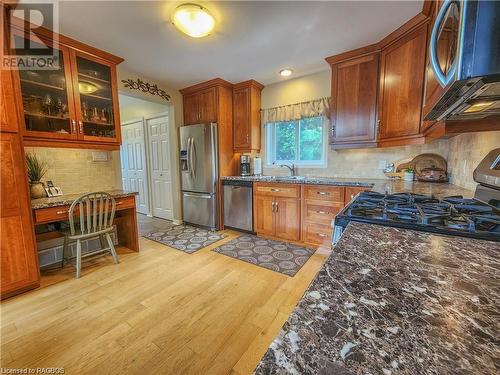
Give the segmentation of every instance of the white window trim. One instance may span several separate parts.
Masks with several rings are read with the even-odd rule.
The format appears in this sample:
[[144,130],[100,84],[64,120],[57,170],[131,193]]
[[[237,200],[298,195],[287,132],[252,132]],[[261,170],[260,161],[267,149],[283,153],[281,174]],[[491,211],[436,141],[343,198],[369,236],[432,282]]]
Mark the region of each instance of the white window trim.
[[[328,154],[328,118],[323,117],[323,157],[321,161],[302,161],[296,160],[292,161],[288,160],[275,160],[273,155],[275,155],[275,143],[274,139],[275,135],[273,123],[266,124],[266,167],[271,168],[279,168],[277,164],[290,164],[292,163],[296,166],[307,168],[327,168]],[[296,130],[298,133],[298,126]]]

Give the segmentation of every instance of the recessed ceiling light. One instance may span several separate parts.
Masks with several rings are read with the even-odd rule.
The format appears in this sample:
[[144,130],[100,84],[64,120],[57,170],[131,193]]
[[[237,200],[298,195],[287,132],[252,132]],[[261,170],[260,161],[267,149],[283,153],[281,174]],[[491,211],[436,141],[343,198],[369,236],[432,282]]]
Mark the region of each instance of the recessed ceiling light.
[[192,37],[197,38],[208,36],[213,29],[215,24],[214,18],[207,9],[200,5],[188,3],[180,5],[176,8],[173,17],[172,22],[179,30]]
[[293,71],[290,69],[287,68],[285,69],[280,70],[280,75],[284,77],[287,77],[291,75]]

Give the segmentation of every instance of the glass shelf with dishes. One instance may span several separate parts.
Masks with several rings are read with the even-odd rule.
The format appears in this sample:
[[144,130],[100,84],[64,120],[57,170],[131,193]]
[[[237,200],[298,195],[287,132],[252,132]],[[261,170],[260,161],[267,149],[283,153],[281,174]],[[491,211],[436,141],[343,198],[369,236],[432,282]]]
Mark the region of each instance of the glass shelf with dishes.
[[78,82],[78,88],[80,99],[80,111],[81,127],[80,131],[86,136],[104,138],[116,138],[114,111],[115,107],[112,88],[112,74],[110,66],[76,55],[76,63]]
[[[76,127],[72,126],[70,102],[68,98],[72,96],[68,93],[66,81],[66,65],[69,61],[68,56],[64,50],[54,48],[55,63],[52,69],[44,70],[27,69],[19,70],[19,78],[22,98],[26,132],[40,135],[45,134],[46,137],[56,136],[60,138],[73,138],[77,136],[76,131]],[[15,34],[14,39],[15,53],[18,55],[32,55],[37,53],[37,49],[33,50],[39,43],[35,41],[30,41],[30,45],[31,49],[24,49],[25,44],[25,38]]]

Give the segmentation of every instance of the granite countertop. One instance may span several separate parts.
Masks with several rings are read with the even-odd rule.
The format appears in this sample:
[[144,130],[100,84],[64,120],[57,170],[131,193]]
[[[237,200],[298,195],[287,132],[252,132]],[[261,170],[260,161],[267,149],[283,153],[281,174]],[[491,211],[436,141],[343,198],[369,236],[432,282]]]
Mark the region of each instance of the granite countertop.
[[365,187],[374,191],[382,193],[392,193],[409,192],[418,194],[433,195],[440,197],[459,195],[466,197],[473,197],[474,192],[449,183],[436,183],[413,181],[415,182],[408,182],[400,180],[378,179],[346,178],[308,177],[301,179],[291,179],[287,176],[228,176],[220,178],[221,180],[240,181],[263,182],[289,183],[296,184],[314,184],[340,186]]
[[[68,205],[72,203],[76,199],[86,193],[79,193],[77,194],[64,194],[60,196],[35,199],[32,199],[31,202],[32,209],[39,209],[53,207]],[[118,190],[104,190],[104,192],[108,193],[115,198],[121,198],[129,196],[133,196],[138,194],[138,192],[133,192],[122,190],[116,189]]]
[[369,374],[498,374],[499,358],[500,274],[500,243],[457,237],[451,237],[362,223],[350,222],[339,242],[257,367],[256,374],[334,374],[342,375]]

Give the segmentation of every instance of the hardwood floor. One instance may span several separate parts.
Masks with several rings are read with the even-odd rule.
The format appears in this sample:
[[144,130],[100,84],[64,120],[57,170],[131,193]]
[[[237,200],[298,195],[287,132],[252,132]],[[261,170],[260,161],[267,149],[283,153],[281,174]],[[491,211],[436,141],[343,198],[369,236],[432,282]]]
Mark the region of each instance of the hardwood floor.
[[73,278],[72,267],[46,274],[42,279],[43,288],[1,302],[1,367],[13,368],[63,367],[67,374],[251,374],[253,370],[321,266],[330,250],[325,248],[317,251],[293,278],[209,251],[214,247],[234,238],[237,232],[226,231],[229,237],[190,255],[143,238],[139,239],[141,250],[138,254],[119,247],[121,263],[115,266],[110,257],[101,258],[83,269],[83,276],[78,280]]

